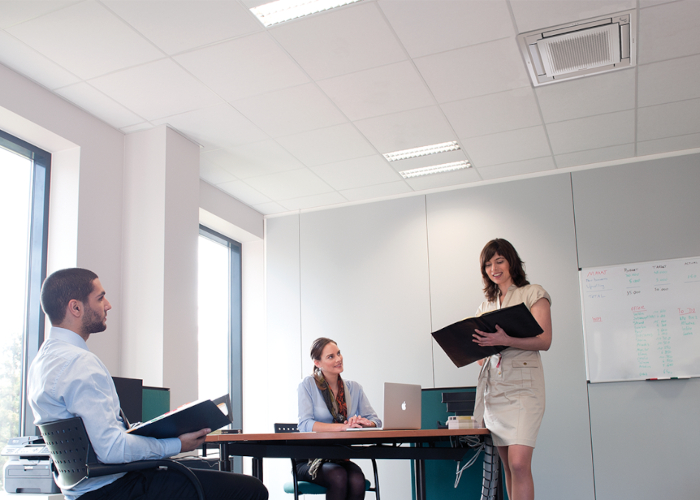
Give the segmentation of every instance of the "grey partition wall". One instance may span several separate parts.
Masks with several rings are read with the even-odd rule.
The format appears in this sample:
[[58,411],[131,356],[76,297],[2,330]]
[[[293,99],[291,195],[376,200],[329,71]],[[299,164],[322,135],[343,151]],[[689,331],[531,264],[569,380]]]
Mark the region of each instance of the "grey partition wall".
[[[700,477],[695,470],[700,456],[700,427],[697,422],[700,400],[700,379],[653,381],[589,384],[591,428],[597,500],[677,498],[697,498],[700,490]],[[695,256],[700,255],[700,198],[697,191],[700,186],[700,155],[689,155],[586,171],[572,174],[580,267],[591,267]]]
[[[472,316],[484,298],[479,262],[480,252],[486,242],[497,237],[508,239],[515,247],[524,261],[529,281],[543,286],[552,296],[553,343],[550,350],[542,354],[546,384],[547,406],[534,455],[533,471],[538,498],[593,499],[593,480],[583,346],[574,225],[569,174],[493,185],[470,189],[433,194],[427,197],[432,319],[435,330],[467,316]],[[457,369],[436,344],[434,350],[436,387],[476,385],[478,365]]]

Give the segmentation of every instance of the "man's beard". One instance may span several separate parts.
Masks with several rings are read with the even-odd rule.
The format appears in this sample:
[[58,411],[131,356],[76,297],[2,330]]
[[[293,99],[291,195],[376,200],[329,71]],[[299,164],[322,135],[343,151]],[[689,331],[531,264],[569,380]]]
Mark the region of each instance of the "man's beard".
[[104,321],[94,310],[87,306],[83,319],[83,327],[84,333],[90,334],[94,333],[98,333],[106,330],[106,325]]

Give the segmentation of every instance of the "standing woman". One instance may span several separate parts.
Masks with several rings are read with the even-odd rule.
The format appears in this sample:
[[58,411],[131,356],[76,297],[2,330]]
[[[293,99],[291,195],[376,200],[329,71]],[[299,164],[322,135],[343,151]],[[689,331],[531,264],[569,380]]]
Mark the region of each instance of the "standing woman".
[[[371,406],[359,383],[342,379],[340,375],[343,371],[343,357],[337,345],[333,340],[321,337],[315,340],[311,348],[310,354],[314,364],[313,374],[303,379],[298,388],[298,428],[300,432],[320,432],[343,431],[349,428],[370,427],[381,427],[381,421]],[[360,467],[348,460],[339,460],[313,459],[306,462],[298,462],[297,467],[298,479],[315,483],[327,488],[326,500],[359,500],[365,497],[365,479]]]
[[486,244],[481,253],[480,260],[486,298],[477,311],[477,316],[492,310],[524,303],[542,328],[544,332],[534,338],[512,338],[501,328],[496,325],[496,333],[491,333],[475,330],[474,341],[481,346],[508,346],[504,350],[479,362],[482,366],[477,385],[477,400],[474,413],[477,420],[483,418],[485,427],[490,430],[504,467],[508,495],[511,500],[534,500],[534,486],[531,469],[532,455],[545,407],[544,375],[539,351],[549,350],[552,339],[550,296],[540,285],[532,285],[527,281],[522,261],[513,246],[505,239],[494,239]]

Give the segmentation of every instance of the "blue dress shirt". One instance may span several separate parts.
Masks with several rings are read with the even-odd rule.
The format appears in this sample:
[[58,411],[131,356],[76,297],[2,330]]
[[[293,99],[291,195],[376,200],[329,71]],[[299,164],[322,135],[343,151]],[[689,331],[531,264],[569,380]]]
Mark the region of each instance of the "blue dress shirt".
[[[333,423],[333,418],[317,386],[313,376],[306,376],[298,386],[298,431],[303,432],[312,432],[314,422]],[[348,410],[348,418],[356,415],[366,418],[375,423],[377,427],[382,427],[382,422],[373,409],[360,384],[355,382],[343,379],[345,390],[346,403]]]
[[[157,439],[128,434],[124,431],[126,427],[120,415],[120,404],[113,381],[106,367],[97,356],[90,352],[84,339],[72,331],[52,326],[48,338],[42,345],[29,370],[28,383],[28,394],[36,425],[78,416],[82,418],[98,459],[104,463],[122,463],[148,459],[160,459],[180,453],[181,443],[179,438]],[[86,492],[95,490],[113,482],[125,474],[121,473],[103,477],[87,479],[71,489],[62,491],[67,500],[74,500]]]

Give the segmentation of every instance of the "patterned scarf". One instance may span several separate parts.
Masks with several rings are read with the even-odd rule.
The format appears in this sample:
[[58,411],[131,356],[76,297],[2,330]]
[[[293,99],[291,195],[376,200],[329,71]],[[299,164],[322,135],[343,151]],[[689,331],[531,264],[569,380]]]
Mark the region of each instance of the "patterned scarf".
[[[347,405],[345,397],[344,384],[339,374],[338,379],[338,390],[336,395],[334,395],[327,382],[323,376],[321,371],[313,375],[317,386],[320,391],[326,405],[333,418],[333,423],[345,423],[347,420]],[[323,463],[331,460],[317,458],[319,459],[309,459],[309,473],[315,481],[317,473]]]

